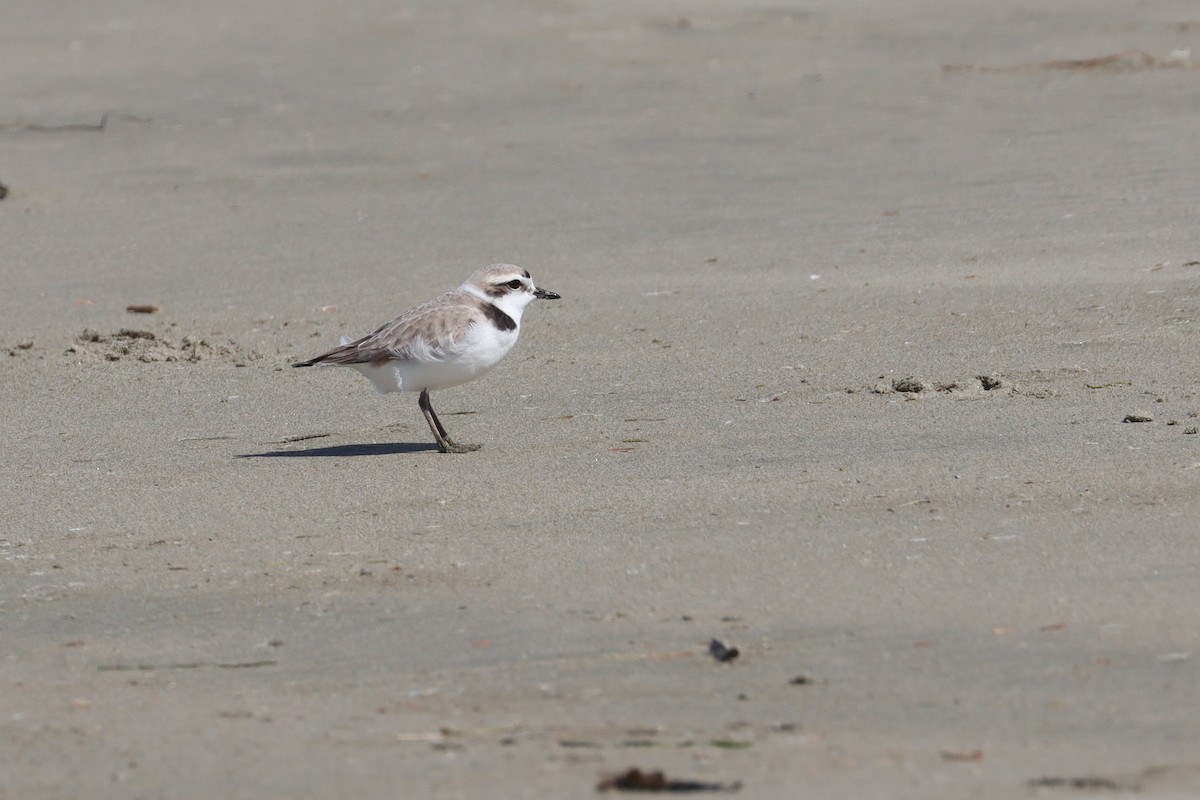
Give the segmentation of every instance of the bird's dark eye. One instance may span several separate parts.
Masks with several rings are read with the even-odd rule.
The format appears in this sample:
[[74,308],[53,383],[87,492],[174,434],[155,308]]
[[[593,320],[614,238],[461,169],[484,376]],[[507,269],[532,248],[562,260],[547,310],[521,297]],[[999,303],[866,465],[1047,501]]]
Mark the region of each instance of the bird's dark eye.
[[515,290],[522,287],[522,282],[518,279],[513,279],[506,284],[511,289]]

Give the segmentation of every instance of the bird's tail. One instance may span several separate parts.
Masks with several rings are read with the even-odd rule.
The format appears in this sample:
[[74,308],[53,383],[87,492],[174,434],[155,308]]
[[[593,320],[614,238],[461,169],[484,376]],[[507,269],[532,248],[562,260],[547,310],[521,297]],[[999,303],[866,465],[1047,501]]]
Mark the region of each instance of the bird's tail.
[[341,350],[341,348],[355,341],[352,337],[343,335],[340,339],[340,347],[334,350],[305,361],[292,364],[291,367],[307,367],[319,364]]

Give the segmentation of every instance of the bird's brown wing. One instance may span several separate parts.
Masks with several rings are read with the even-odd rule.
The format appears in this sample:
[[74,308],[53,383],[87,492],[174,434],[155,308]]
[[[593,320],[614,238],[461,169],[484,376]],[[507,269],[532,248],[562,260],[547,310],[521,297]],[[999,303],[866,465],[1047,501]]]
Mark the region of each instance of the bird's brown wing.
[[346,365],[418,358],[431,361],[439,361],[451,358],[461,352],[468,332],[472,326],[486,319],[476,298],[454,291],[415,307],[380,327],[370,334],[340,346],[314,358],[294,365],[298,367],[319,364]]

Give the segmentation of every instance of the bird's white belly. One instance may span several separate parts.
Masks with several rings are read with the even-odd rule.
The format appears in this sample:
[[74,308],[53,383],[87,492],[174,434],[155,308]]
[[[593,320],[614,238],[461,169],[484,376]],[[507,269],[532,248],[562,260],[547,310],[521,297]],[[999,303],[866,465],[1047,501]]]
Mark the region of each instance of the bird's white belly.
[[452,356],[439,360],[406,359],[373,364],[354,364],[350,365],[370,380],[376,390],[382,393],[444,389],[468,382],[480,376],[499,363],[516,342],[516,332],[504,332],[477,325],[470,333],[471,338],[459,352]]

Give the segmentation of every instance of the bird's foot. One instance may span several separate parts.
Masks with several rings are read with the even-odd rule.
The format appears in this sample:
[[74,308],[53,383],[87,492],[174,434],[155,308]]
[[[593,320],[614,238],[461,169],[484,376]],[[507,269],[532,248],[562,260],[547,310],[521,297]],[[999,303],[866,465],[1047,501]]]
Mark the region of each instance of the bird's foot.
[[440,448],[442,453],[457,454],[467,453],[477,451],[483,446],[479,444],[461,444],[447,439],[443,446]]

